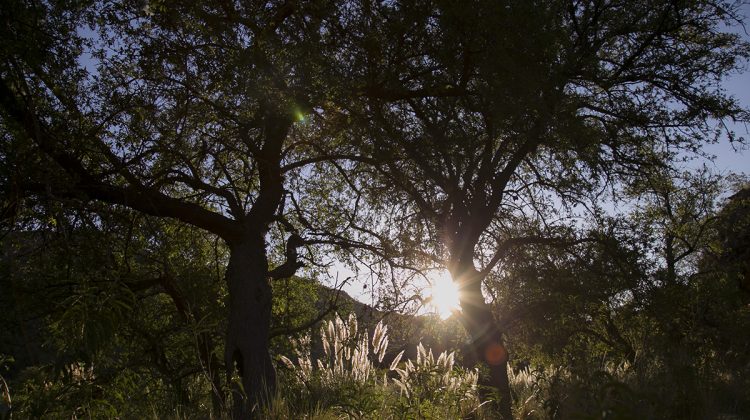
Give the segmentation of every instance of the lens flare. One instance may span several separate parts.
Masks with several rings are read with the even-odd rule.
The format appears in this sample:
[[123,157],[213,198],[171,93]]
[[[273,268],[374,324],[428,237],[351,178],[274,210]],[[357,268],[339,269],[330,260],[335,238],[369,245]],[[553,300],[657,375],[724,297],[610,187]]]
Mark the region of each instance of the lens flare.
[[446,319],[451,316],[454,311],[460,311],[459,293],[457,285],[453,281],[447,272],[440,272],[431,278],[431,284],[429,290],[429,300],[435,311],[442,319]]

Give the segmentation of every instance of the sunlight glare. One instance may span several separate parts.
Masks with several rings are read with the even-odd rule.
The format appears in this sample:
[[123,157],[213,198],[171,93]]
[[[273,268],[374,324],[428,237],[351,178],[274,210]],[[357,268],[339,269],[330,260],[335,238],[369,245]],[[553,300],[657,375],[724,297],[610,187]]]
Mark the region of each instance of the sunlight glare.
[[451,316],[454,311],[460,311],[459,294],[458,288],[447,272],[439,272],[431,280],[431,284],[429,290],[429,299],[431,304],[439,316],[444,320]]

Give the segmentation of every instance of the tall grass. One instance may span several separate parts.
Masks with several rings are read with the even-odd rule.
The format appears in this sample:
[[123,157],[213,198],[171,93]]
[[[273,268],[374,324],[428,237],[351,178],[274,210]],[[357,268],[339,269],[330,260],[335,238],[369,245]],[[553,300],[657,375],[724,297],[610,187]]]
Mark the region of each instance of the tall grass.
[[389,343],[387,326],[381,322],[377,324],[371,338],[366,330],[360,333],[355,315],[350,315],[346,321],[337,316],[319,329],[324,354],[314,361],[310,355],[310,336],[295,343],[295,360],[280,355],[280,391],[276,402],[267,414],[269,418],[299,417],[304,418],[420,418],[451,419],[482,416],[477,391],[478,374],[455,366],[455,352],[442,352],[437,357],[420,343],[417,347],[416,361],[402,359],[404,350],[397,354],[384,366]]

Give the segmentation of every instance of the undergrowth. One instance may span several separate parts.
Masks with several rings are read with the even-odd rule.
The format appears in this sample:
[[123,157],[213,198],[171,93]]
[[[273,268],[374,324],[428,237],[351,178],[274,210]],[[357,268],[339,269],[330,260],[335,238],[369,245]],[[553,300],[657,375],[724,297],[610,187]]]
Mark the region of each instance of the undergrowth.
[[477,393],[478,373],[457,367],[455,363],[455,352],[442,352],[436,357],[430,349],[418,344],[416,361],[402,359],[404,350],[392,357],[387,366],[383,365],[388,349],[387,325],[378,323],[371,338],[366,330],[360,333],[354,314],[345,321],[338,317],[322,326],[320,332],[324,355],[316,360],[310,358],[310,336],[295,343],[295,360],[280,356],[281,387],[276,402],[267,414],[269,418],[301,417],[306,418],[382,418],[386,419],[415,418],[446,419],[483,417]]

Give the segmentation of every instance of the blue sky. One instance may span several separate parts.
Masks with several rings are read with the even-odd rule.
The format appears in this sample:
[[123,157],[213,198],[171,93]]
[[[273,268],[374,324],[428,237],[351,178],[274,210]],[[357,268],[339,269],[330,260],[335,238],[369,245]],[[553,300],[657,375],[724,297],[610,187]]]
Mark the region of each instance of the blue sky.
[[[726,138],[716,144],[706,145],[705,150],[709,153],[717,157],[713,165],[720,172],[732,171],[737,173],[742,172],[750,175],[750,150],[746,147],[742,150],[735,150],[738,146],[733,147]],[[736,98],[745,109],[750,109],[750,65],[746,62],[743,71],[739,74],[735,74],[724,81],[724,87],[728,93]],[[744,137],[746,142],[750,142],[750,125],[744,124],[734,124],[730,126],[737,136]],[[736,25],[729,30],[740,35],[746,41],[750,42],[750,26],[743,27]],[[750,3],[742,6],[742,13],[747,21],[750,17]]]

